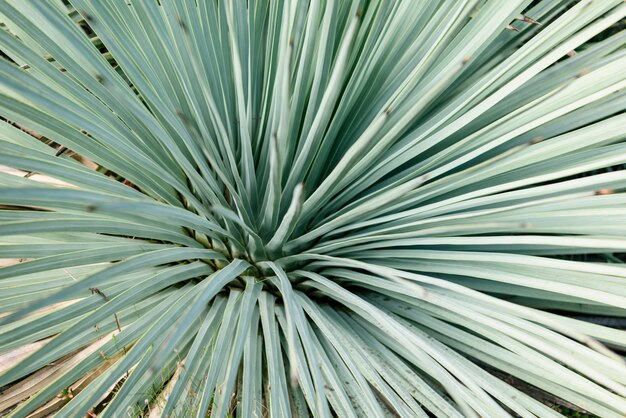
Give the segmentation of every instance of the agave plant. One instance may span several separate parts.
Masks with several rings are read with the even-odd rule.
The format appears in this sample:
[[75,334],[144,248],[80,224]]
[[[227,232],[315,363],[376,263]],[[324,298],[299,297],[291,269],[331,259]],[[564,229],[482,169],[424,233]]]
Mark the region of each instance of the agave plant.
[[0,5],[0,116],[0,209],[0,410],[12,417],[158,416],[175,417],[384,417],[559,417],[548,401],[609,418],[626,412],[626,332],[580,319],[587,316],[626,317],[626,269],[618,254],[626,250],[626,152],[626,32],[605,32],[626,16],[623,0],[403,0],[230,0],[60,1],[1,0]]

